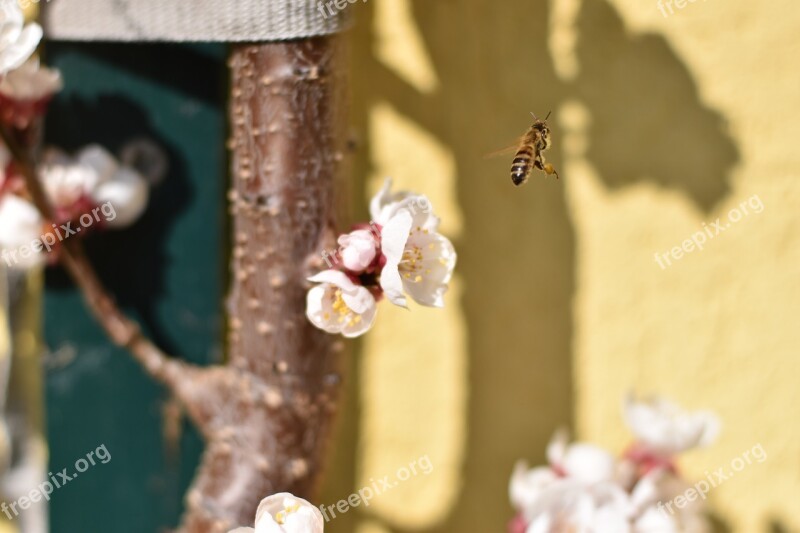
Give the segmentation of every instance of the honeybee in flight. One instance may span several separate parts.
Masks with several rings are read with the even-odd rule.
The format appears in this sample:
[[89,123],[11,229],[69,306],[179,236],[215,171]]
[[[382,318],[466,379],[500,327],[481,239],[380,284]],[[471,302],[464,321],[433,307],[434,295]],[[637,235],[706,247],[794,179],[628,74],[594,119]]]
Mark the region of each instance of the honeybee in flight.
[[514,185],[519,186],[527,182],[529,175],[534,167],[548,175],[555,175],[558,180],[559,176],[552,164],[546,162],[543,154],[551,145],[550,129],[546,121],[550,115],[549,111],[544,120],[539,120],[532,111],[531,114],[535,121],[521,139],[511,169],[511,178]]

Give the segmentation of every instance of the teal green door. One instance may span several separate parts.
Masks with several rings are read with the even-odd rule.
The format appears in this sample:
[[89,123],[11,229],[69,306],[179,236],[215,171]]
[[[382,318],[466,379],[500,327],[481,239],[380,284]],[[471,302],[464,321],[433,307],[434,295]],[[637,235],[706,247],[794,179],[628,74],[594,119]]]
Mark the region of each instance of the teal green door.
[[[168,353],[202,364],[222,359],[221,339],[224,263],[223,259],[225,162],[225,51],[222,45],[47,43],[46,62],[62,70],[66,88],[53,103],[47,122],[46,141],[71,151],[95,141],[115,152],[130,138],[147,137],[166,150],[170,167],[164,181],[154,186],[149,207],[141,220],[129,230],[93,235],[86,244],[102,278],[123,306]],[[105,464],[97,462],[51,495],[52,533],[156,533],[177,525],[183,498],[202,448],[200,439],[183,418],[164,415],[170,411],[164,390],[146,376],[125,351],[113,347],[87,313],[75,289],[60,268],[47,271],[45,311],[45,341],[50,351],[59,357],[45,357],[47,422],[51,472],[74,471],[75,462],[104,444],[112,459]]]

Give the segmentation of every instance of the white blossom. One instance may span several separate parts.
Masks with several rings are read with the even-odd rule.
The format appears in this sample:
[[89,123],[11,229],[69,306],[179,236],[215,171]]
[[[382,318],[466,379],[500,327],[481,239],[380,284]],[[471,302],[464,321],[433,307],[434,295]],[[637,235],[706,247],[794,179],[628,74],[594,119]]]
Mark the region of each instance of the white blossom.
[[529,470],[524,460],[517,463],[511,478],[509,489],[511,502],[517,510],[524,512],[536,504],[548,490],[562,480],[566,479],[581,486],[589,486],[600,483],[616,481],[617,462],[610,453],[596,446],[585,443],[568,444],[568,437],[566,431],[557,431],[547,447],[548,466],[537,467]]
[[[518,463],[511,478],[509,489],[511,501],[517,512],[509,527],[510,532],[521,533],[708,533],[711,527],[704,513],[704,493],[692,500],[686,496],[693,487],[677,474],[672,458],[674,454],[709,442],[717,432],[719,422],[709,412],[687,413],[662,398],[640,403],[629,398],[626,403],[626,418],[637,437],[632,458],[630,450],[620,461],[601,448],[585,443],[569,444],[566,433],[558,432],[547,446],[548,465],[529,470],[524,463]],[[676,503],[680,495],[685,501],[679,508]]]
[[306,500],[296,497],[289,493],[278,493],[262,500],[256,513],[255,528],[244,527],[233,530],[228,533],[323,533],[324,527],[324,520],[320,511]]
[[382,189],[371,201],[370,211],[374,222],[381,226],[381,249],[386,261],[380,276],[380,285],[389,300],[396,305],[407,306],[406,294],[422,306],[443,307],[443,296],[447,289],[456,263],[456,253],[450,241],[438,233],[439,220],[432,212],[427,197],[403,192],[390,194],[391,180],[387,179]]
[[654,453],[667,456],[674,455],[696,447],[708,446],[715,439],[719,431],[720,425],[718,418],[711,412],[703,411],[689,412],[662,398],[657,397],[644,401],[637,401],[632,395],[626,399],[624,409],[625,421],[639,443]]
[[46,154],[40,167],[40,177],[50,200],[57,209],[68,209],[83,198],[89,199],[92,204],[99,205],[109,203],[114,207],[115,216],[104,221],[108,226],[115,228],[125,227],[136,221],[146,207],[149,195],[149,187],[144,178],[133,169],[119,165],[115,158],[106,150],[98,145],[89,145],[76,154],[72,159],[61,152],[52,150]]
[[310,321],[317,327],[329,333],[340,334],[350,338],[359,336],[366,332],[373,324],[377,309],[377,304],[374,297],[368,289],[353,282],[345,273],[335,270],[325,270],[310,278],[309,282],[320,283],[310,289],[307,295],[307,303],[306,314]]
[[43,35],[42,27],[35,23],[24,25],[24,16],[16,0],[0,0],[0,77],[21,66],[35,51]]

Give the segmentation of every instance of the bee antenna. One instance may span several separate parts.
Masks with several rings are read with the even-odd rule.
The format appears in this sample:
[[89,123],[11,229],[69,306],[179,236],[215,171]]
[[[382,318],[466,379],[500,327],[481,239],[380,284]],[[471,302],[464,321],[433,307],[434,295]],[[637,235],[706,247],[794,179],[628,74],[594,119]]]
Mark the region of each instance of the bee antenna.
[[550,110],[544,120],[546,121],[549,117],[551,113],[551,112]]
[[539,120],[536,116],[534,112],[531,111],[530,113],[534,119],[534,120],[538,121]]

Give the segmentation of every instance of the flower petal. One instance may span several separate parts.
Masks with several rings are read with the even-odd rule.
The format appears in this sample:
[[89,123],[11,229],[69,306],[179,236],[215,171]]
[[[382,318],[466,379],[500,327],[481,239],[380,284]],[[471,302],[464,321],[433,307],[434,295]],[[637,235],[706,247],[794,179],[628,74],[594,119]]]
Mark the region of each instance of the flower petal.
[[716,438],[720,428],[720,421],[713,413],[705,411],[688,412],[663,398],[656,397],[643,401],[637,401],[632,395],[625,400],[624,413],[626,422],[632,432],[640,442],[655,452],[669,456],[697,447],[707,446]]
[[308,279],[321,284],[310,289],[307,295],[306,315],[315,326],[329,333],[335,334],[339,333],[349,338],[360,336],[372,327],[376,315],[377,305],[373,296],[366,288],[355,284],[343,272],[332,270],[326,270]]
[[386,178],[383,186],[378,192],[370,201],[370,215],[373,221],[381,223],[381,215],[383,207],[390,202],[390,196],[389,192],[392,186],[392,178]]
[[97,144],[92,144],[86,146],[77,153],[75,158],[78,163],[91,167],[95,170],[101,183],[106,181],[116,174],[119,169],[119,165],[115,157],[107,150],[103,147]]
[[568,447],[561,466],[567,475],[587,484],[593,484],[613,480],[616,470],[616,462],[613,456],[604,449],[588,443],[575,443]]
[[0,200],[0,248],[3,260],[9,268],[28,269],[43,263],[45,256],[44,252],[36,252],[31,245],[40,239],[44,221],[36,208],[28,202],[16,196],[10,195],[4,195]]
[[537,500],[548,486],[559,478],[552,469],[547,467],[540,467],[529,469],[526,461],[518,461],[514,469],[509,486],[509,494],[512,504],[517,511],[522,511],[535,504]]
[[[92,194],[92,198],[97,204],[102,206],[109,205],[112,215],[106,215],[106,223],[113,228],[121,228],[129,226],[137,220],[147,207],[149,195],[149,187],[146,181],[136,172],[127,168],[120,168],[112,178],[98,185]],[[103,214],[106,214],[104,206]]]
[[412,225],[413,219],[411,213],[406,210],[402,210],[389,220],[383,227],[381,234],[381,248],[386,259],[386,263],[381,273],[380,280],[381,287],[389,300],[395,305],[406,307],[406,300],[403,293],[403,283],[400,275],[399,268]]
[[569,435],[566,429],[560,428],[555,433],[548,444],[546,451],[546,455],[548,460],[551,465],[561,468],[566,452],[569,440]]
[[9,12],[8,6],[3,6],[3,12],[4,20],[0,21],[2,25],[2,47],[0,51],[0,76],[19,67],[28,60],[35,51],[43,35],[42,27],[35,23],[30,23],[21,30],[21,21],[17,16],[17,12],[21,17],[21,11],[17,8],[15,13]]
[[341,271],[329,269],[320,272],[308,278],[308,281],[316,283],[330,283],[347,290],[353,290],[356,288],[356,284],[345,274]]
[[419,258],[411,271],[407,271],[402,274],[404,287],[407,293],[419,304],[439,308],[445,306],[443,297],[448,288],[456,262],[457,257],[453,245],[446,237],[429,231],[419,226],[412,231],[405,249],[415,251],[414,256]]

